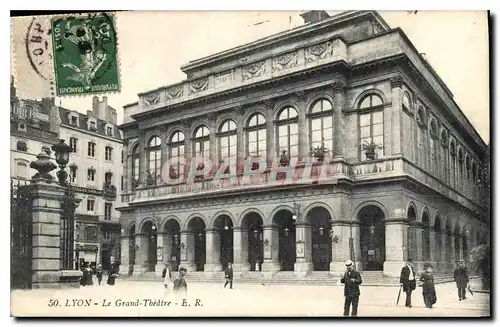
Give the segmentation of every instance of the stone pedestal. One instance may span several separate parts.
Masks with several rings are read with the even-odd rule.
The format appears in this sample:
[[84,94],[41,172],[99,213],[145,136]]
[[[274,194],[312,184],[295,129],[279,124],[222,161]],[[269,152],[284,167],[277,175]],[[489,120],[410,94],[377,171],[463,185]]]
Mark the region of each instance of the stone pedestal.
[[341,276],[345,271],[345,262],[350,259],[350,248],[349,241],[351,234],[351,230],[349,221],[332,221],[332,227],[333,235],[334,239],[332,241],[332,261],[330,264],[330,274],[337,276]]
[[129,235],[127,234],[122,234],[121,236],[121,240],[120,244],[121,248],[121,252],[120,261],[121,263],[119,267],[119,274],[122,276],[127,276],[130,274],[131,266],[130,264],[131,260],[130,256],[135,254],[133,253],[129,253],[130,243]]
[[157,234],[157,262],[155,266],[155,276],[157,277],[161,277],[163,270],[166,266],[167,262],[167,258],[165,255],[165,243],[169,243],[166,233],[160,232],[158,233]]
[[309,275],[313,270],[312,253],[312,249],[311,228],[309,224],[304,222],[296,223],[296,261],[294,265],[294,269],[295,273],[298,277],[303,277]]
[[134,247],[135,255],[135,262],[133,272],[133,276],[138,276],[146,272],[147,268],[146,266],[148,246],[149,246],[149,241],[146,234],[141,233],[137,233],[135,236],[135,249]]
[[233,270],[236,272],[248,272],[250,269],[248,247],[248,230],[239,228],[238,226],[233,229],[233,243],[234,253],[233,258],[234,256]]
[[61,263],[60,256],[60,234],[61,212],[61,200],[64,195],[64,189],[53,182],[50,182],[44,179],[32,179],[32,185],[31,196],[33,197],[32,208],[32,288],[60,288],[60,267]]
[[196,271],[196,265],[194,260],[195,258],[195,236],[193,232],[189,230],[181,231],[181,246],[180,251],[181,257],[180,266],[186,268],[191,272]]
[[263,226],[264,232],[264,261],[262,266],[262,270],[265,276],[273,275],[276,272],[282,270],[279,261],[279,237],[278,226],[273,224],[274,225],[267,225]]
[[386,247],[386,260],[384,263],[384,267],[383,274],[390,277],[400,277],[401,268],[406,264],[405,261],[406,259],[404,242],[407,238],[408,227],[405,221],[401,219],[393,220],[386,220],[386,233],[385,237]]

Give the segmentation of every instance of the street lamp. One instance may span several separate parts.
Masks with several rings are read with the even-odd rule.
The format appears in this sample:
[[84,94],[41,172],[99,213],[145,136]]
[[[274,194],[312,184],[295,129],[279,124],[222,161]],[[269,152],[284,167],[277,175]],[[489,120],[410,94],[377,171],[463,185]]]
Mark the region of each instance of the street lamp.
[[59,143],[58,143],[52,146],[52,149],[55,153],[56,162],[59,166],[60,170],[57,172],[57,176],[60,184],[64,185],[66,184],[67,174],[65,170],[65,166],[66,166],[69,160],[69,154],[71,149],[69,145],[65,144],[65,140],[60,138]]

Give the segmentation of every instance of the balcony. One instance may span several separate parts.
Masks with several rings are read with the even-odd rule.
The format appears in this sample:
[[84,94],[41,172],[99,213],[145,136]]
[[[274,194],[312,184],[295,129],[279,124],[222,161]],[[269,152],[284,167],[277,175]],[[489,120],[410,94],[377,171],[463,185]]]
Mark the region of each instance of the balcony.
[[116,216],[112,216],[100,215],[98,217],[98,222],[99,224],[108,225],[112,225],[119,224],[119,222],[120,218]]

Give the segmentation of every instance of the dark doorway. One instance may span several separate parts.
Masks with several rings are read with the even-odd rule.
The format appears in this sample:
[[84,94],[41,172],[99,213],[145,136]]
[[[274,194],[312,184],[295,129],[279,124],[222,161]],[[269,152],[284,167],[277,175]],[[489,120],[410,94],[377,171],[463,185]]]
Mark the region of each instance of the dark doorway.
[[325,209],[321,207],[317,207],[308,212],[308,219],[310,223],[312,240],[312,252],[313,270],[318,271],[329,271],[332,254],[332,249],[330,236],[331,226],[331,218],[329,212]]
[[243,219],[242,223],[242,227],[247,230],[248,244],[248,262],[250,266],[250,271],[260,271],[264,259],[263,250],[263,221],[261,217],[256,213],[248,213]]
[[133,269],[135,264],[135,255],[136,249],[135,244],[135,224],[133,224],[128,231],[128,243],[129,247],[128,248],[129,268],[128,274],[130,275],[133,273]]
[[165,227],[165,231],[168,238],[163,242],[170,242],[170,246],[171,248],[169,255],[166,260],[171,266],[174,271],[178,270],[180,263],[180,225],[175,219],[171,219],[166,222]]
[[155,270],[155,266],[157,262],[157,229],[156,225],[151,222],[146,222],[143,227],[143,233],[145,233],[147,238],[147,250],[146,254],[147,256],[146,261],[146,265],[147,271],[154,272]]
[[227,268],[229,262],[233,262],[233,223],[229,216],[224,215],[218,217],[214,223],[215,229],[218,231],[220,239],[220,251],[219,249],[220,257],[220,261],[223,269]]
[[365,207],[359,212],[358,216],[361,226],[360,230],[361,260],[363,264],[363,270],[370,271],[378,271],[383,270],[383,265],[385,261],[385,225],[384,221],[385,217],[383,211],[375,205],[370,205]]
[[290,211],[282,210],[277,212],[273,219],[273,222],[278,225],[279,239],[279,260],[282,271],[294,271],[294,264],[296,261],[296,247],[295,224]]

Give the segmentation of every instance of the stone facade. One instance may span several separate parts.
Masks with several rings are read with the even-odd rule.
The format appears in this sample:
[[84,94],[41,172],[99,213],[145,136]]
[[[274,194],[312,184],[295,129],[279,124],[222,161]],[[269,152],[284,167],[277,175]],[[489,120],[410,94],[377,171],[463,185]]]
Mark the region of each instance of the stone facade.
[[[345,260],[354,259],[359,270],[378,270],[389,276],[398,276],[404,261],[411,257],[421,270],[424,263],[431,263],[442,273],[450,272],[456,259],[466,258],[469,250],[487,236],[489,219],[480,203],[483,190],[478,181],[479,164],[485,155],[486,146],[455,103],[450,92],[400,29],[390,29],[377,12],[349,12],[196,61],[182,67],[188,76],[187,81],[141,94],[138,102],[124,107],[124,188],[121,208],[122,240],[121,273],[139,275],[150,270],[160,274],[165,263],[211,274],[216,273],[232,260],[236,271],[260,270],[271,275],[282,270],[294,271],[299,277],[321,270],[336,274],[343,270]],[[182,150],[187,161],[202,153],[215,167],[208,175],[193,182],[165,183],[164,163]],[[295,181],[309,176],[306,183],[270,182],[283,150],[287,151],[289,163],[296,161],[299,165],[287,174]],[[236,161],[237,175],[233,180],[216,181],[213,176],[226,155]],[[242,176],[244,158],[262,157],[268,168],[259,175]],[[312,151],[321,143],[327,144],[324,158],[311,166],[308,161]],[[377,146],[370,158],[364,146],[373,141]],[[197,136],[203,126],[209,131],[205,139]],[[235,129],[224,130],[229,120]],[[322,170],[327,178],[321,181]]]

